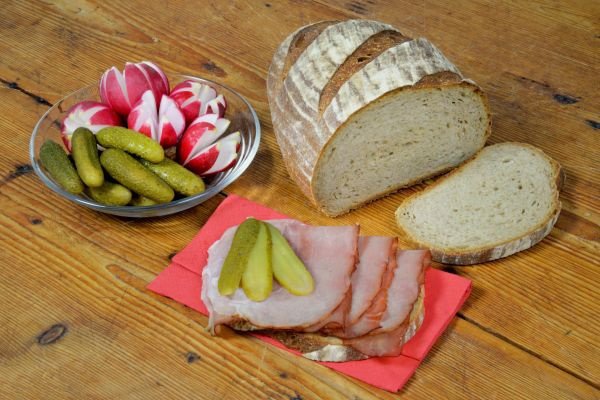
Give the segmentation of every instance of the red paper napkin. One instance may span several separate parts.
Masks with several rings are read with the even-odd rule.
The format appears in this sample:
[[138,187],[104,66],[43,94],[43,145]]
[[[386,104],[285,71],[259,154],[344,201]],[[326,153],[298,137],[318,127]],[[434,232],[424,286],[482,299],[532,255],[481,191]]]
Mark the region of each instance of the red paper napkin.
[[[471,288],[471,282],[465,278],[434,269],[428,269],[425,280],[425,320],[416,334],[404,347],[400,356],[371,358],[366,360],[341,363],[320,363],[328,367],[388,391],[398,391],[407,382],[433,345],[446,328],[469,295]],[[234,195],[229,195],[219,206],[190,244],[173,258],[172,263],[147,287],[152,291],[171,298],[206,315],[207,310],[200,298],[202,284],[201,272],[207,262],[207,250],[229,227],[237,225],[250,216],[260,219],[278,219],[287,217],[271,209]],[[286,348],[276,340],[259,334],[254,335],[267,342],[296,354],[298,353]]]

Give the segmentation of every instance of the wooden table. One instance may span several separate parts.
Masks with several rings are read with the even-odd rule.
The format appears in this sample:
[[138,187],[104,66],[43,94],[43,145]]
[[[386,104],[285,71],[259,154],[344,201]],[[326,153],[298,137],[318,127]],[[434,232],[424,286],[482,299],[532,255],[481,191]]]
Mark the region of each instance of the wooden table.
[[[600,397],[600,295],[600,96],[600,3],[591,1],[549,2],[420,1],[364,0],[341,1],[91,1],[3,2],[0,23],[0,241],[0,399],[393,399],[537,398],[548,399],[596,399]],[[188,243],[228,192],[238,194],[313,224],[360,223],[365,234],[397,235],[392,216],[397,204],[415,189],[405,190],[340,218],[330,219],[313,210],[287,175],[273,134],[265,90],[265,78],[273,51],[286,35],[301,25],[321,19],[358,18],[382,19],[411,36],[426,36],[488,93],[493,114],[493,133],[489,142],[521,141],[537,145],[563,165],[568,176],[561,198],[563,210],[553,232],[537,247],[506,259],[472,267],[437,266],[473,280],[474,290],[469,300],[400,395],[385,392],[231,331],[218,338],[205,333],[206,317],[149,291],[145,287],[168,263],[170,257]],[[34,123],[51,104],[75,89],[95,82],[106,67],[147,59],[155,61],[168,72],[183,72],[220,81],[240,91],[258,110],[264,135],[256,161],[239,180],[206,204],[174,216],[141,220],[119,218],[100,214],[65,201],[46,188],[32,172],[27,146]]]

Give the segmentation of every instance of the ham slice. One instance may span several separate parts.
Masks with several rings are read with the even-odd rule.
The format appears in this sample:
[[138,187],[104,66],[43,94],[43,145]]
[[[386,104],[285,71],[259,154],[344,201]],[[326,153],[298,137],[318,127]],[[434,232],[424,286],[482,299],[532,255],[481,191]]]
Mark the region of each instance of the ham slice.
[[334,311],[333,313],[319,322],[306,328],[300,330],[304,332],[315,332],[320,331],[329,333],[332,332],[336,332],[344,329],[345,320],[350,307],[352,296],[352,290],[348,288],[346,295],[342,301]]
[[[304,330],[306,332],[312,332],[321,331],[334,336],[343,337],[352,337],[365,334],[379,326],[378,322],[382,315],[385,308],[385,297],[383,301],[383,309],[379,314],[379,319],[374,315],[369,315],[362,319],[361,318],[370,308],[375,298],[381,290],[385,272],[390,260],[390,250],[396,239],[390,237],[376,236],[366,236],[358,238],[358,262],[351,278],[351,290],[347,294],[346,298],[330,317],[319,323]],[[391,256],[395,259],[395,246]],[[353,326],[357,323],[360,318],[362,323]],[[347,329],[352,326],[352,331]]]
[[370,356],[391,356],[400,354],[402,346],[406,341],[412,337],[422,322],[423,318],[424,279],[425,273],[431,262],[431,254],[429,250],[398,250],[396,258],[397,266],[394,271],[393,279],[387,291],[387,306],[378,328],[363,336],[345,341],[345,343],[363,354]]
[[378,327],[387,303],[386,292],[392,277],[395,266],[395,256],[397,244],[397,238],[377,236],[365,236],[358,239],[359,259],[356,268],[352,275],[349,308],[344,319],[343,324],[339,324],[332,329],[323,329],[327,334],[342,338],[349,338],[363,335]]
[[389,250],[392,246],[393,238],[389,237],[375,236],[367,236],[359,238],[358,246],[359,250],[359,261],[351,280],[352,288],[352,300],[350,310],[347,319],[347,323],[351,324],[356,323],[361,316],[365,313],[382,287],[383,277],[390,260]]
[[208,252],[208,263],[202,272],[203,284],[201,297],[209,312],[209,329],[214,332],[215,327],[222,324],[234,325],[238,329],[291,329],[300,330],[321,323],[334,316],[336,310],[345,300],[350,289],[350,277],[355,267],[357,255],[358,226],[311,226],[292,220],[274,220],[269,222],[279,229],[313,276],[315,288],[312,294],[305,296],[294,296],[275,283],[270,297],[262,302],[255,302],[248,299],[240,288],[232,296],[223,296],[219,294],[217,284],[224,260],[228,252],[237,227],[233,227],[226,231],[220,239],[212,245]]
[[378,287],[378,290],[367,310],[354,322],[348,322],[342,337],[351,338],[364,335],[380,327],[380,323],[388,304],[388,289],[392,281],[397,264],[396,260],[397,242],[397,238],[388,238],[386,249],[380,249],[387,260],[381,275],[381,281]]

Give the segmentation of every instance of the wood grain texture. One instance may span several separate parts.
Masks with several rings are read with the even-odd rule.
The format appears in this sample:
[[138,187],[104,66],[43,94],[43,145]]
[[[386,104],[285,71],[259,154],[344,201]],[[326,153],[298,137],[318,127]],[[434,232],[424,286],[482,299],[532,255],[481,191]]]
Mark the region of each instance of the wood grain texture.
[[[129,2],[64,2],[50,4],[15,2],[5,5],[0,23],[0,183],[0,273],[0,322],[4,339],[0,340],[0,398],[240,398],[310,399],[475,398],[599,398],[600,366],[598,317],[600,310],[597,283],[600,279],[600,177],[596,149],[600,148],[598,130],[591,121],[599,121],[597,30],[598,4],[572,1],[556,7],[541,1],[517,3],[376,1],[292,2],[206,2],[201,10],[194,2],[169,2],[167,7]],[[272,132],[265,89],[266,72],[277,45],[292,31],[310,22],[361,16],[372,18],[397,26],[410,37],[427,36],[465,75],[473,77],[488,94],[494,116],[492,143],[516,139],[541,147],[567,170],[567,180],[561,196],[563,210],[552,233],[536,247],[508,258],[480,266],[447,269],[474,280],[474,292],[464,308],[400,395],[387,393],[232,332],[215,339],[204,332],[207,318],[143,288],[168,262],[169,256],[188,243],[223,197],[176,216],[138,221],[101,215],[60,200],[32,174],[27,153],[30,130],[48,105],[72,90],[94,82],[105,68],[131,60],[152,59],[170,72],[186,72],[218,80],[237,89],[252,102],[260,115],[264,139],[254,164],[227,192],[242,195],[310,223],[337,225],[360,222],[364,234],[397,234],[392,214],[400,201],[418,188],[407,189],[333,221],[313,209],[287,175]]]

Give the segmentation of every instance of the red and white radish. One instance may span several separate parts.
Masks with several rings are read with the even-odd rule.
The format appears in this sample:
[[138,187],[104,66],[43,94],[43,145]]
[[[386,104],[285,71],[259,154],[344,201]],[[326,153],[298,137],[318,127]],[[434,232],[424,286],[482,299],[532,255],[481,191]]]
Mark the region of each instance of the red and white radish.
[[189,159],[213,143],[225,133],[231,121],[224,118],[219,118],[218,114],[205,114],[195,119],[188,127],[183,135],[178,147],[178,156],[179,162],[183,164]]
[[94,133],[105,127],[112,126],[120,126],[122,123],[121,119],[108,105],[94,101],[83,101],[76,104],[69,109],[61,124],[61,133],[62,139],[67,149],[71,151],[71,137],[74,131],[80,127],[85,127],[89,129]]
[[183,164],[187,168],[199,175],[204,177],[218,173],[228,169],[234,165],[238,157],[241,140],[241,136],[239,132],[234,132],[206,148],[188,158]]
[[100,95],[101,99],[118,113],[124,116],[128,115],[133,107],[147,90],[151,90],[158,101],[163,94],[169,94],[169,83],[167,78],[163,71],[156,65],[148,61],[144,61],[139,63],[126,63],[123,73],[115,67],[110,68],[102,75],[99,86]]
[[173,88],[170,97],[176,101],[186,117],[186,121],[189,123],[199,116],[204,114],[211,113],[217,114],[221,117],[225,114],[226,102],[222,95],[217,96],[216,90],[209,85],[190,80],[187,80],[180,83]]
[[159,107],[157,111],[157,103],[153,90],[147,90],[143,94],[130,113],[127,121],[129,129],[135,130],[146,135],[159,143],[165,148],[171,147],[177,144],[185,129],[185,117],[173,99],[163,94],[161,98]]
[[225,116],[225,111],[227,106],[226,101],[222,94],[219,94],[218,96],[207,103],[205,113],[210,114],[217,114],[221,117]]

